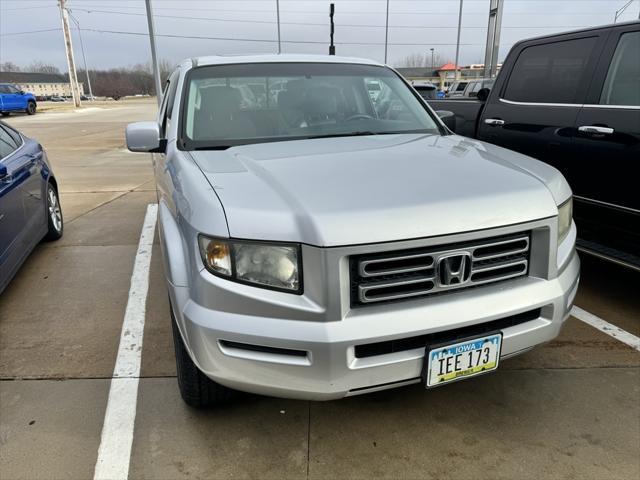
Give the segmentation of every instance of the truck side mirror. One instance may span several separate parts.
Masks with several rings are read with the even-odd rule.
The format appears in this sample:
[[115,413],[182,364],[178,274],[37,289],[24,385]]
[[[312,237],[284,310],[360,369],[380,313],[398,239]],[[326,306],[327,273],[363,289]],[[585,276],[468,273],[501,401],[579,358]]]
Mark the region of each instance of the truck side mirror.
[[488,98],[490,91],[490,89],[485,87],[486,88],[483,88],[478,91],[476,96],[478,100],[482,101],[480,102],[485,102]]
[[159,125],[155,122],[137,122],[127,125],[125,133],[127,147],[131,152],[163,153],[167,143],[160,140]]
[[455,127],[455,115],[453,112],[444,110],[438,110],[435,112],[442,121],[450,130],[454,131]]

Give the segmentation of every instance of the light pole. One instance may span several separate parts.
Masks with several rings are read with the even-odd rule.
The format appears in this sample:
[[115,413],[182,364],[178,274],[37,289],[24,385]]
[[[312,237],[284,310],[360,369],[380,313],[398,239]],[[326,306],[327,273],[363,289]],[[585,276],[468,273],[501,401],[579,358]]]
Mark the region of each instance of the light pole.
[[434,66],[434,48],[430,48],[431,54],[431,69],[433,72]]
[[279,0],[276,0],[276,4],[277,22],[277,26],[278,46],[278,54],[281,54],[281,40],[280,21],[280,17]]
[[387,64],[388,44],[388,38],[389,16],[389,0],[387,0],[386,3],[386,12],[385,33],[385,38],[384,59],[384,63]]
[[497,62],[499,50],[503,5],[505,0],[490,0],[490,6],[485,54],[484,78],[492,78],[496,75],[497,69]]
[[455,68],[454,79],[458,81],[458,70],[459,52],[460,46],[461,26],[462,18],[463,4],[463,0],[460,0],[459,13],[458,23],[457,38],[456,48],[455,63]]
[[157,55],[155,39],[155,31],[152,8],[151,4],[151,0],[145,0],[148,25],[150,43],[152,58],[152,62],[153,74],[158,106],[161,106],[162,96],[162,90],[159,67],[157,60]]
[[84,48],[81,33],[79,22],[72,14],[70,9],[67,9],[69,16],[73,21],[76,25],[80,41],[81,49],[87,82],[89,93],[90,101],[94,100],[93,96],[92,91],[89,72]]

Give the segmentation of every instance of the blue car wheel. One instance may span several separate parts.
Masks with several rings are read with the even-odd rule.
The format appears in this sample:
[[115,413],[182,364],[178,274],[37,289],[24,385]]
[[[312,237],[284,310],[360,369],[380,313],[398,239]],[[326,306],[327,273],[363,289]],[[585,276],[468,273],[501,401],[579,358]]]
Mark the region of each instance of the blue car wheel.
[[63,219],[62,212],[57,192],[53,184],[50,182],[47,186],[47,208],[48,230],[45,238],[50,241],[54,241],[60,239],[63,234]]

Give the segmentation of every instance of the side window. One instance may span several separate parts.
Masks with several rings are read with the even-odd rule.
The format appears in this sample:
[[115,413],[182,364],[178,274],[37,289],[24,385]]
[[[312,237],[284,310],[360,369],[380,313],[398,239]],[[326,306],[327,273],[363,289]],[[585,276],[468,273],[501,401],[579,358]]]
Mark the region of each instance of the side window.
[[176,70],[168,79],[161,107],[161,113],[162,111],[160,130],[161,137],[165,137],[166,130],[168,123],[168,119],[171,119],[173,111],[173,106],[175,98],[178,80],[178,71]]
[[169,80],[169,89],[167,93],[168,98],[167,102],[167,116],[170,120],[172,117],[174,102],[177,88],[179,72],[175,71],[171,76]]
[[4,129],[13,140],[17,148],[21,146],[23,142],[21,137],[19,133],[15,130],[14,130],[10,127],[3,125],[0,129]]
[[0,125],[0,160],[4,158],[13,152],[18,148],[18,144],[15,141],[4,128]]
[[468,84],[468,82],[459,82],[455,90],[457,92],[464,92],[464,91]]
[[8,86],[4,85],[0,85],[0,94],[7,94],[9,93],[9,89]]
[[471,83],[469,89],[469,97],[475,97],[477,96],[477,92],[481,89],[482,85],[482,81],[478,81]]
[[599,103],[606,105],[617,105],[640,106],[640,31],[626,33],[621,36],[612,59],[604,84]]
[[168,95],[169,85],[169,80],[166,81],[163,93],[162,100],[159,109],[158,118],[158,122],[160,123],[164,123],[164,118],[165,118]]
[[525,48],[519,55],[509,78],[504,95],[504,99],[523,102],[550,103],[575,103],[578,90],[584,80],[585,67],[597,42],[597,37],[585,38],[533,46]]

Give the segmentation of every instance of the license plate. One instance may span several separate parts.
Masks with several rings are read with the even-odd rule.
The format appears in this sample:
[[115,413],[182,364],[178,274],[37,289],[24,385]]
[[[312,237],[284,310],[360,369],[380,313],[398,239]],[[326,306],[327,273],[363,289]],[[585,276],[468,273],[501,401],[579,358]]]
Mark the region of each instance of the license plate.
[[489,372],[495,370],[498,366],[501,351],[502,333],[494,333],[485,336],[466,340],[453,344],[443,345],[435,347],[427,347],[427,357],[423,375],[427,387],[437,386]]

